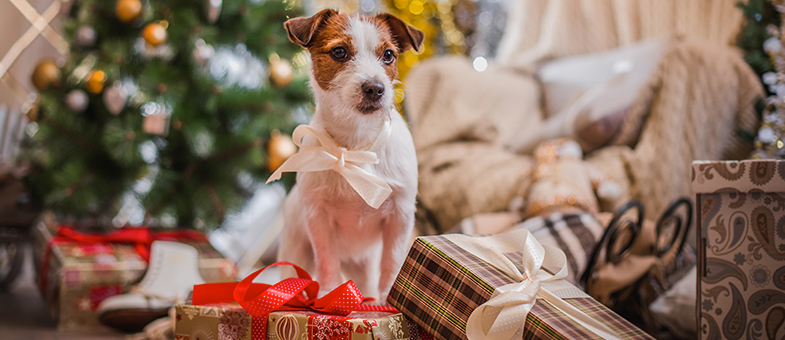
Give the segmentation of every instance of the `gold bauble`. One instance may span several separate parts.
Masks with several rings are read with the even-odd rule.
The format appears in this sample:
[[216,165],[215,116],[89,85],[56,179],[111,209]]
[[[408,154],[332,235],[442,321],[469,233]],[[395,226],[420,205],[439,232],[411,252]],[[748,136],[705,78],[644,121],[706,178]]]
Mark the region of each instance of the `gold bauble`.
[[117,17],[122,21],[127,23],[132,21],[140,17],[142,13],[142,4],[140,0],[118,0],[116,4],[115,12]]
[[32,74],[32,82],[37,89],[41,91],[45,90],[53,86],[59,86],[60,84],[61,71],[54,61],[50,60],[45,60],[37,64]]
[[292,140],[290,136],[281,133],[277,130],[274,130],[267,145],[268,160],[267,167],[270,172],[274,172],[276,170],[291,156],[297,152],[297,147]]
[[283,88],[287,86],[292,83],[293,77],[293,69],[292,65],[288,60],[284,59],[276,58],[271,59],[270,72],[270,79],[273,84],[279,88]]
[[147,43],[153,46],[157,46],[167,41],[167,33],[165,27],[159,23],[150,23],[143,29],[142,36]]
[[106,76],[104,72],[99,70],[91,71],[87,78],[85,85],[87,91],[94,94],[98,94],[102,92],[104,87],[104,84],[106,80]]
[[39,109],[37,104],[33,103],[30,107],[29,109],[26,113],[28,120],[32,122],[36,122],[39,118]]

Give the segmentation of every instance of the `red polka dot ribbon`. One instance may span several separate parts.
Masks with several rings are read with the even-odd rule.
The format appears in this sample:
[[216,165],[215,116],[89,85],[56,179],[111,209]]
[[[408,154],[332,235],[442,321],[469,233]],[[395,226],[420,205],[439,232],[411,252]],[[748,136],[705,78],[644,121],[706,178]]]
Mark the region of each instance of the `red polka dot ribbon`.
[[[310,310],[335,315],[345,316],[354,311],[375,311],[398,312],[395,308],[387,306],[380,306],[363,304],[367,300],[351,280],[341,285],[321,298],[316,298],[319,290],[319,283],[313,280],[307,272],[298,266],[287,262],[277,262],[254,272],[239,282],[218,283],[195,285],[192,297],[193,305],[237,302],[252,317],[255,327],[253,339],[265,339],[267,318],[271,312],[279,310]],[[273,285],[252,282],[263,270],[280,265],[288,265],[294,267],[298,277],[285,279]]]

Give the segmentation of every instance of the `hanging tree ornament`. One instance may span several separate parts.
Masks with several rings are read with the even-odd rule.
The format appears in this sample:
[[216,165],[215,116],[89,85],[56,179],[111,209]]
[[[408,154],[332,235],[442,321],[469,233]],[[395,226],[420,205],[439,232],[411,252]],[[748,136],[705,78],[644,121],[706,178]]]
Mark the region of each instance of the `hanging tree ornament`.
[[222,7],[222,0],[206,0],[205,5],[205,10],[208,23],[212,24],[215,23],[220,15]]
[[75,37],[78,46],[85,48],[90,47],[94,45],[97,39],[97,34],[94,28],[88,25],[83,25],[76,30]]
[[115,13],[118,19],[119,19],[123,22],[128,23],[132,22],[140,17],[141,17],[143,8],[142,2],[139,0],[117,0],[115,8]]
[[280,58],[277,54],[270,55],[270,79],[273,84],[279,88],[283,88],[287,86],[292,83],[293,77],[293,69],[292,65],[288,60]]
[[143,131],[149,134],[164,136],[168,135],[169,125],[170,127],[171,108],[162,102],[148,102],[142,106],[141,110],[144,117],[143,124]]
[[145,26],[142,33],[142,36],[145,41],[152,46],[157,46],[167,41],[167,34],[166,29],[168,26],[168,22],[164,21],[160,21],[162,22],[151,23]]
[[106,107],[109,112],[115,116],[119,114],[125,106],[128,98],[128,92],[124,89],[120,81],[115,81],[112,86],[106,89],[103,94],[103,100]]
[[133,21],[141,16],[143,7],[140,0],[118,0],[116,4],[115,11],[116,16],[123,22],[128,23]]
[[88,74],[86,84],[85,82],[85,87],[87,91],[94,94],[98,94],[102,92],[104,87],[104,84],[106,80],[106,75],[103,71],[97,70],[93,70]]
[[281,133],[277,130],[273,130],[271,134],[270,139],[267,145],[268,160],[267,164],[267,168],[270,172],[274,172],[276,170],[291,156],[297,152],[297,147],[292,140],[290,136]]
[[75,89],[66,94],[65,101],[69,109],[74,112],[80,113],[84,111],[87,107],[89,103],[89,99],[87,94],[83,90]]
[[195,64],[199,66],[203,66],[207,63],[210,58],[212,58],[215,53],[215,51],[213,47],[209,45],[202,39],[198,39],[195,43],[195,48],[193,51],[193,60]]
[[34,85],[38,90],[42,91],[54,86],[60,86],[61,69],[51,60],[44,60],[36,66],[32,74],[32,81]]
[[38,121],[39,117],[39,108],[37,103],[33,102],[31,103],[26,103],[26,104],[22,106],[22,112],[24,112],[29,121],[34,122]]

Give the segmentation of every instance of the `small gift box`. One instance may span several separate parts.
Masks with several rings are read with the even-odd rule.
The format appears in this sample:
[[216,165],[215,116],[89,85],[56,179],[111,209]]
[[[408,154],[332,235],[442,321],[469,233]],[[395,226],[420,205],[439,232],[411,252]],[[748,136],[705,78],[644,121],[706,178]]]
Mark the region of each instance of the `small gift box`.
[[125,293],[130,285],[138,282],[145,272],[151,244],[156,240],[179,241],[196,247],[199,252],[200,273],[206,281],[212,282],[232,280],[236,278],[236,268],[233,262],[222,257],[209,243],[205,235],[193,230],[179,230],[154,232],[147,228],[122,228],[110,233],[98,234],[85,234],[68,227],[62,227],[56,224],[41,222],[34,229],[35,248],[34,253],[39,288],[60,330],[89,330],[100,326],[96,309],[101,302],[111,296]]
[[416,239],[408,255],[388,297],[388,302],[421,327],[439,339],[652,339],[649,335],[620,317],[566,281],[567,263],[564,252],[554,246],[541,245],[526,228],[488,237],[473,237],[457,234],[422,237]]
[[744,161],[699,161],[692,164],[692,188],[696,196],[698,229],[697,248],[698,298],[696,312],[700,339],[758,339],[785,339],[785,161],[765,160],[748,160]]
[[421,329],[410,322],[394,308],[362,304],[364,298],[351,280],[319,299],[312,298],[318,291],[318,283],[312,280],[308,274],[297,266],[298,278],[286,279],[274,285],[256,284],[251,281],[264,269],[274,266],[291,264],[280,262],[257,271],[239,283],[227,283],[195,285],[192,304],[181,304],[176,307],[175,339],[290,340],[362,340],[383,339],[398,340],[423,338]]

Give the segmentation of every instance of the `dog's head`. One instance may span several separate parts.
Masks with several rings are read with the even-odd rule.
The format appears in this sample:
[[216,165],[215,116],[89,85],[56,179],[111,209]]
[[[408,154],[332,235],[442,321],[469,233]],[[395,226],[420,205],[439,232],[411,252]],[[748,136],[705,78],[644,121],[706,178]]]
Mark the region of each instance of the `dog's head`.
[[390,14],[381,14],[374,16],[340,14],[333,10],[327,9],[307,18],[303,17],[290,19],[284,24],[291,41],[305,47],[310,53],[312,61],[312,83],[319,105],[326,105],[336,114],[349,116],[334,118],[353,120],[364,116],[369,117],[378,112],[387,111],[393,107],[394,91],[393,85],[397,77],[397,63],[399,55],[409,49],[419,51],[424,37],[423,33]]

